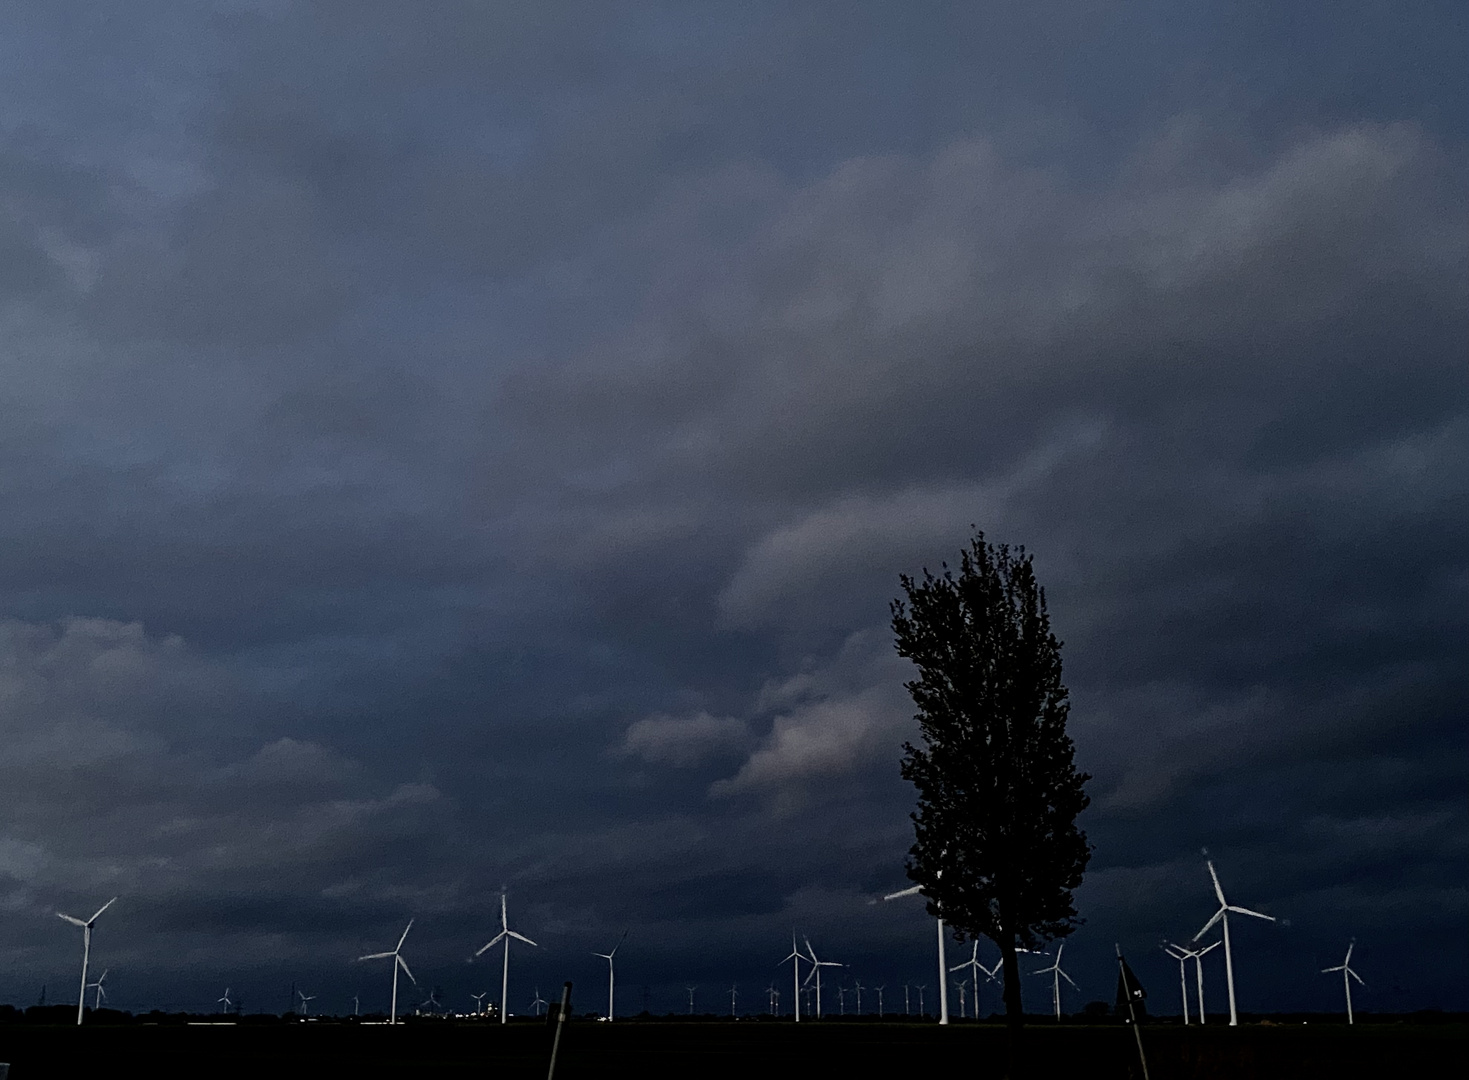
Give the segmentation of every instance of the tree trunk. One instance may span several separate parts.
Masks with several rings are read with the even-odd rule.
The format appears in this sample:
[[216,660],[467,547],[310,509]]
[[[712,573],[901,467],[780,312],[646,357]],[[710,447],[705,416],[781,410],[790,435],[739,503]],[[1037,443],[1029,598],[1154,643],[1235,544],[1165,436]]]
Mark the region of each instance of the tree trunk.
[[1018,1080],[1022,1075],[1021,1044],[1024,1017],[1018,957],[1013,936],[1003,933],[1000,943],[1004,979],[1003,992],[1007,1024],[1007,1046],[1005,1080]]

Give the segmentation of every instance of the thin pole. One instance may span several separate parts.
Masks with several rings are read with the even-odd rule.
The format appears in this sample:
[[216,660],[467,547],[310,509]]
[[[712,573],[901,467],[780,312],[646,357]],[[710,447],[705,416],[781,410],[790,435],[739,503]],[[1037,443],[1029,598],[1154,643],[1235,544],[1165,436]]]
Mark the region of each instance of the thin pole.
[[392,992],[390,1014],[390,1024],[396,1025],[396,1005],[398,986],[398,970],[400,961],[397,953],[394,954]]
[[83,1021],[84,1003],[91,931],[91,925],[83,926],[84,934],[84,952],[81,977],[81,988],[79,995],[77,1025],[81,1025]]
[[562,1028],[566,1021],[569,1011],[572,982],[564,982],[563,993],[559,1012],[557,1018],[547,1080],[553,1080],[562,1032]]
[[1232,969],[1232,960],[1227,909],[1222,917],[1228,993],[1230,1010],[1230,1026],[1237,1026],[1238,1022],[1237,1017],[1233,976]]
[[608,1014],[608,1021],[611,1022],[614,1017],[614,972],[612,959],[609,956],[609,986],[608,997],[609,1001]]
[[1180,982],[1183,1010],[1183,1022],[1186,1027],[1189,1023],[1189,1008],[1187,1000],[1186,983],[1186,967],[1187,957],[1179,957],[1180,969]]
[[940,1010],[939,1024],[944,1025],[950,1024],[947,989],[946,983],[947,973],[945,936],[945,929],[943,919],[937,920]]
[[1349,976],[1349,970],[1344,964],[1343,971],[1343,977],[1346,996],[1348,1019],[1349,1026],[1354,1025]]

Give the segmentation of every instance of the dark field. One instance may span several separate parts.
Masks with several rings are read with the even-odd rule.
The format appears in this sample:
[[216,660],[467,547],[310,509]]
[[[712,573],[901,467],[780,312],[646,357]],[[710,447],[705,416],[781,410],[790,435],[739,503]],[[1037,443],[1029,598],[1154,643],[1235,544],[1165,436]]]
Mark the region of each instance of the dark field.
[[[299,1078],[446,1077],[543,1078],[550,1058],[551,1031],[542,1024],[445,1024],[388,1026],[308,1024],[261,1027],[101,1026],[86,1028],[15,1025],[0,1029],[0,1061],[12,1062],[11,1080],[109,1075],[125,1071],[150,1078]],[[621,1075],[699,1080],[796,1078],[913,1077],[916,1069],[955,1069],[959,1075],[997,1076],[1004,1062],[1005,1032],[1001,1027],[839,1023],[668,1023],[627,1021],[611,1025],[582,1020],[566,1024],[556,1076],[562,1080]],[[1460,1024],[1343,1026],[1143,1027],[1153,1080],[1184,1078],[1385,1078],[1453,1075],[1462,1067],[1469,1029]],[[1024,1033],[1029,1076],[1085,1079],[1140,1076],[1131,1029],[1117,1026],[1035,1026]]]

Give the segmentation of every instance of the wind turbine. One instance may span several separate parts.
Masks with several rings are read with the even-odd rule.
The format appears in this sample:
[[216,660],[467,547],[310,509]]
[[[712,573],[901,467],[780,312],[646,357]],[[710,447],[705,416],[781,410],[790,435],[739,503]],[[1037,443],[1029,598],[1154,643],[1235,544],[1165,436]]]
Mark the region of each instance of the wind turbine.
[[1163,950],[1171,957],[1178,960],[1180,967],[1180,983],[1183,1011],[1183,1022],[1186,1027],[1189,1023],[1189,1008],[1187,998],[1186,967],[1187,960],[1194,954],[1189,950],[1169,943],[1162,946]]
[[216,1003],[223,1003],[225,1007],[223,1011],[227,1014],[234,1004],[230,998],[230,988],[226,987],[223,996],[218,999]]
[[778,1002],[780,994],[775,988],[773,981],[767,989],[770,1011],[772,1016],[778,1015]]
[[[978,938],[973,943],[971,959],[948,969],[952,973],[969,967],[974,989],[974,1019],[979,1019],[979,994],[980,988],[979,973],[984,972],[988,977],[991,973],[977,959]],[[961,1002],[960,1017],[964,1015],[962,1003]]]
[[1223,941],[1225,952],[1227,981],[1230,1009],[1230,1027],[1238,1024],[1235,998],[1228,916],[1230,912],[1256,917],[1269,921],[1276,921],[1273,917],[1245,908],[1229,904],[1226,900],[1211,860],[1206,861],[1220,906],[1218,910],[1192,940],[1196,942],[1217,923],[1222,922],[1223,928]]
[[959,1002],[959,1014],[960,1018],[964,1018],[966,988],[968,984],[968,979],[955,981],[954,986],[958,992]]
[[360,1015],[360,996],[355,993],[353,997],[354,1007],[354,1017]]
[[802,984],[799,977],[799,963],[807,958],[800,953],[796,943],[796,937],[793,929],[792,938],[792,952],[780,963],[793,962],[794,1004],[794,1018],[797,1023],[801,1019],[800,994]]
[[509,929],[506,904],[506,894],[502,891],[501,903],[502,931],[474,954],[476,958],[504,939],[504,957],[502,973],[501,1024],[505,1023],[508,1016],[508,972],[509,940],[514,938],[534,947],[538,947],[535,942],[513,930]]
[[84,949],[78,1007],[77,1026],[81,1026],[83,1018],[85,991],[87,987],[86,973],[88,964],[92,929],[97,919],[118,897],[114,897],[95,912],[92,917],[84,921],[60,912],[56,913],[59,918],[82,928]]
[[920,1016],[926,1015],[924,1003],[924,994],[926,990],[926,984],[915,984],[915,988],[918,990],[920,999],[919,1003],[920,1009]]
[[297,991],[297,995],[301,998],[302,1012],[303,1017],[309,1015],[309,1002],[317,997],[317,995],[305,995],[302,991]]
[[429,1014],[434,1016],[436,1010],[443,1007],[437,998],[437,986],[431,992],[427,1000],[421,1003],[417,1008],[421,1010],[425,1008],[429,1008]]
[[598,957],[607,959],[609,963],[609,981],[607,1019],[610,1023],[614,1018],[614,968],[613,959],[618,949],[627,936],[628,930],[625,931],[609,954],[592,954]]
[[731,1016],[734,1017],[737,1015],[736,1010],[737,988],[737,984],[732,984],[729,992],[731,1000]]
[[815,1017],[820,1020],[822,1014],[821,1005],[821,989],[820,968],[828,966],[839,968],[845,966],[839,963],[827,961],[820,961],[817,957],[808,938],[804,938],[807,950],[807,962],[812,966],[805,982],[809,983],[815,978]]
[[910,985],[907,983],[903,983],[905,1006],[905,1016],[911,1015],[910,996]]
[[401,955],[401,949],[414,921],[410,919],[395,949],[391,951],[365,955],[358,958],[359,961],[393,957],[393,978],[390,1017],[390,1024],[396,1024],[396,1006],[398,986],[398,971],[400,967],[416,986],[416,980]]
[[89,985],[89,988],[93,988],[96,992],[94,996],[94,1012],[100,1008],[100,1001],[107,997],[103,984],[108,973],[108,969],[104,969],[104,971],[97,981]]
[[862,1014],[861,993],[864,988],[858,978],[854,978],[854,983],[856,1010],[856,1015],[860,1017]]
[[539,1017],[541,1013],[540,1009],[548,1004],[545,1000],[540,997],[538,986],[535,989],[535,996],[532,1003],[533,1012],[535,1016]]
[[480,992],[482,993],[470,995],[472,999],[476,1001],[476,1008],[475,1015],[481,1015],[483,1012],[483,999],[488,996],[488,992]]
[[1356,979],[1360,985],[1365,985],[1355,971],[1349,967],[1350,959],[1356,940],[1352,939],[1342,965],[1322,969],[1322,973],[1329,973],[1339,971],[1343,972],[1343,981],[1346,999],[1348,1022],[1350,1026],[1354,1023],[1349,976]]
[[[939,1023],[946,1026],[949,1022],[949,1015],[946,982],[947,969],[946,960],[945,928],[942,918],[937,918],[938,956],[940,1007]],[[920,894],[921,886],[916,885],[906,889],[885,895],[882,900],[887,901]]]
[[689,994],[689,1014],[694,1016],[695,992],[698,985],[694,985],[690,986],[685,986]]
[[886,984],[874,987],[878,997],[878,1009],[879,1019],[882,1019],[884,1014],[883,1001],[883,992]]
[[1059,981],[1063,978],[1075,988],[1079,989],[1072,979],[1060,967],[1061,957],[1064,950],[1064,941],[1059,943],[1054,963],[1049,967],[1040,969],[1031,974],[1053,974],[1053,1000],[1056,1020],[1061,1020],[1061,1010]]

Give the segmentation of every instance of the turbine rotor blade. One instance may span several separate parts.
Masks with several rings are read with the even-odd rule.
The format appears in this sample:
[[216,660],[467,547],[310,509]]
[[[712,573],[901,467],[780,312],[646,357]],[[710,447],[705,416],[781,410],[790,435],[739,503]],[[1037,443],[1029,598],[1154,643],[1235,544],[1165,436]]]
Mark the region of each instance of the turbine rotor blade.
[[505,930],[502,936],[507,935],[530,945],[538,947],[537,943],[515,931]]
[[411,917],[394,951],[400,951],[411,928],[414,920]]
[[1361,985],[1365,985],[1362,979],[1353,971],[1349,968],[1346,968],[1346,973],[1356,980]]
[[883,901],[888,901],[909,896],[918,894],[921,890],[921,886],[915,885],[900,891],[888,894],[882,897]]
[[1223,918],[1225,913],[1229,909],[1226,907],[1221,907],[1215,914],[1193,938],[1192,940],[1197,941],[1217,923]]
[[473,955],[477,957],[501,941],[509,931],[503,931],[481,948]]
[[1221,887],[1218,877],[1211,860],[1206,860],[1213,884],[1213,886],[1221,906],[1228,906]]
[[1262,913],[1241,907],[1230,905],[1228,908],[1229,911],[1263,919],[1270,921],[1276,921],[1275,917],[1269,916]]
[[394,954],[396,957],[396,962],[408,976],[412,982],[416,985],[416,979],[406,963],[400,955]]
[[70,923],[86,929],[87,923],[74,917],[63,913],[57,912],[57,916]]
[[395,952],[390,951],[388,952],[382,952],[374,954],[370,954],[358,957],[358,961],[362,961],[390,957],[397,955]]
[[1075,988],[1079,989],[1079,986],[1063,971],[1057,973]]
[[118,897],[115,896],[100,907],[88,922],[89,924],[93,922],[109,907],[115,902]]

